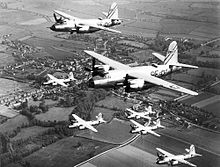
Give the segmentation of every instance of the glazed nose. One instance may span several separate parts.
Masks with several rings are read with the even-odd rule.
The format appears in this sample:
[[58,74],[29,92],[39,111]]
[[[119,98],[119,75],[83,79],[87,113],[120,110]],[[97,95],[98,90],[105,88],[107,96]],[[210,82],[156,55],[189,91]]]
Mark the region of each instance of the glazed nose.
[[56,29],[55,25],[53,25],[49,28],[52,30],[55,30]]
[[94,79],[91,78],[88,82],[88,86],[92,88],[94,88],[95,84],[94,83]]

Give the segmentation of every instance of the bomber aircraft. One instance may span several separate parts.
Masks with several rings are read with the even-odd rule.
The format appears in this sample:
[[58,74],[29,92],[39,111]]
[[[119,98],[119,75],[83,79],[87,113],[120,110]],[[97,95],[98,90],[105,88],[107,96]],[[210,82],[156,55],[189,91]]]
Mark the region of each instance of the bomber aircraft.
[[157,133],[152,130],[154,130],[158,128],[165,128],[165,127],[161,125],[160,120],[161,119],[157,119],[156,124],[152,126],[150,126],[150,122],[152,121],[147,122],[143,125],[133,120],[129,120],[135,125],[133,126],[131,125],[132,128],[131,133],[136,133],[145,134],[149,133],[154,135],[158,137],[159,137],[161,136]]
[[47,74],[47,76],[51,79],[49,81],[42,83],[44,84],[48,84],[57,85],[57,84],[61,85],[65,87],[68,87],[68,85],[64,83],[70,82],[76,80],[74,77],[72,72],[70,72],[67,79],[59,79],[50,74]]
[[[92,51],[85,50],[84,52],[93,57],[92,69],[86,69],[92,72],[93,76],[89,81],[89,85],[92,87],[111,87],[124,86],[126,91],[128,92],[133,89],[134,90],[142,90],[143,88],[147,88],[151,85],[156,85],[184,93],[192,95],[198,95],[198,93],[194,91],[185,88],[159,78],[173,72],[179,70],[183,67],[193,68],[197,68],[199,67],[181,63],[178,62],[178,52],[177,43],[178,42],[174,41],[170,43],[166,56],[161,55],[158,53],[152,53],[158,58],[163,61],[163,65],[154,64],[147,66],[141,66],[131,67],[109,58],[100,54],[96,53]],[[104,64],[105,65],[95,65],[95,58]],[[101,76],[98,80],[93,78],[97,75]]]
[[72,125],[69,125],[69,128],[73,128],[78,127],[79,129],[83,129],[87,128],[95,132],[98,132],[97,129],[94,128],[93,125],[97,125],[102,123],[106,123],[107,122],[103,119],[102,114],[103,113],[99,113],[98,116],[95,117],[98,119],[90,121],[86,121],[81,118],[75,114],[72,114],[72,116],[73,116],[75,120]]
[[186,164],[193,167],[196,167],[196,165],[189,162],[184,159],[188,159],[198,156],[202,156],[201,154],[197,154],[195,151],[195,147],[196,146],[192,145],[191,144],[190,149],[185,149],[187,152],[187,154],[180,155],[176,155],[169,153],[166,151],[160,148],[155,148],[161,153],[157,153],[158,157],[157,162],[155,163],[160,164],[165,164],[167,163],[169,165],[176,165],[180,163]]
[[[105,16],[105,18],[91,19],[83,19],[76,17],[70,15],[61,11],[55,10],[54,11],[54,16],[56,23],[51,26],[50,28],[52,31],[63,32],[70,32],[71,34],[75,32],[78,33],[90,33],[95,32],[101,30],[117,33],[121,33],[122,32],[109,28],[110,27],[121,24],[122,20],[118,17],[118,8],[117,3],[113,2],[111,6],[108,12],[108,13],[103,12],[103,13]],[[61,16],[58,19],[57,15]]]
[[134,118],[138,119],[143,118],[151,120],[151,117],[150,117],[148,112],[146,111],[141,112],[137,112],[129,108],[125,109],[131,114],[127,116],[127,118],[131,119],[129,118]]

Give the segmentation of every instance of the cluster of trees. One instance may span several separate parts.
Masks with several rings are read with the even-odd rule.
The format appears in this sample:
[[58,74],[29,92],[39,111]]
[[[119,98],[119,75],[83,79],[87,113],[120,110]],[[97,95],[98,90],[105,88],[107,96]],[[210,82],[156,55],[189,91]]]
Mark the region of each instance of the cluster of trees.
[[22,108],[20,112],[20,114],[27,116],[29,119],[30,120],[34,119],[35,117],[34,115],[36,114],[43,113],[47,112],[49,110],[49,106],[45,104],[45,103],[44,99],[39,105],[40,106],[35,105],[31,105],[29,108],[26,102],[26,104],[22,104]]
[[[27,165],[26,163],[22,161],[22,157],[23,158],[42,148],[55,142],[66,137],[68,137],[74,135],[75,131],[73,129],[69,129],[68,126],[58,123],[57,124],[50,128],[39,135],[38,136],[34,136],[24,139],[19,139],[11,142],[11,143],[13,150],[12,152],[5,152],[0,155],[0,161],[2,166],[6,165],[13,162],[19,162],[23,163],[23,166]],[[25,147],[32,142],[31,146],[32,145],[31,147]],[[34,121],[36,122],[32,124],[36,124],[35,123],[38,121]]]
[[195,106],[193,106],[183,103],[172,101],[166,101],[168,102],[163,102],[161,108],[163,112],[170,112],[170,111],[176,114],[177,115],[184,117],[191,121],[191,122],[196,124],[201,125],[203,126],[205,121],[212,119],[216,116],[212,115],[214,114],[199,108]]
[[[80,117],[86,120],[90,120],[90,115],[93,110],[95,103],[99,101],[104,99],[107,95],[108,93],[103,89],[96,89],[92,91],[89,91],[85,94],[79,98],[76,99],[76,105],[77,105],[75,109],[74,109],[72,113],[74,113],[78,115]],[[71,117],[71,115],[69,116]],[[71,119],[73,118],[69,118]]]

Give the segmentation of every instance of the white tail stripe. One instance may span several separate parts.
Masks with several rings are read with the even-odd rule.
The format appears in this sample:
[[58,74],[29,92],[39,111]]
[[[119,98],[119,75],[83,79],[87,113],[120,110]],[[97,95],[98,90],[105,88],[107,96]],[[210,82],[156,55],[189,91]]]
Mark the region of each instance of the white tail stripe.
[[[170,51],[170,53],[168,53],[164,61],[164,64],[167,64],[172,59],[176,52],[177,52],[177,45],[173,49],[172,51]],[[168,52],[169,52],[169,51]]]
[[108,19],[112,19],[111,18],[115,13],[117,9],[117,4],[114,4],[116,5],[112,8],[110,8],[110,9],[107,16]]

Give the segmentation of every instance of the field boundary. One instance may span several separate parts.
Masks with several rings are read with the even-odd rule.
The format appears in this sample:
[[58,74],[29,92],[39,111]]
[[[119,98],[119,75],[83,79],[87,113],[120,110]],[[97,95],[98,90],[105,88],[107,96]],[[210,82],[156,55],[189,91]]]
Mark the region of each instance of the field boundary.
[[129,144],[139,138],[140,134],[137,134],[133,136],[129,139],[123,143],[118,146],[105,151],[99,154],[98,154],[95,156],[80,163],[74,166],[75,167],[79,167],[92,160],[98,157],[107,153],[111,151],[116,150]]

